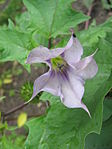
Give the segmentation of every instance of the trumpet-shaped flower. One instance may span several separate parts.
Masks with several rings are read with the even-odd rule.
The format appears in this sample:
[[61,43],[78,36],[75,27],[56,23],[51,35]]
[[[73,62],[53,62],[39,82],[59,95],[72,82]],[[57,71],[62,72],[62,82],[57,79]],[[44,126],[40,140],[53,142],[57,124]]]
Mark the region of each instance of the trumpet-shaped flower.
[[41,76],[35,80],[33,90],[33,94],[30,100],[31,101],[39,92],[44,91],[48,92],[56,96],[60,96],[61,101],[66,107],[71,108],[83,108],[90,115],[89,111],[85,104],[82,102],[82,98],[84,94],[84,84],[86,79],[90,79],[94,77],[97,73],[98,69],[97,65],[93,57],[95,53],[89,56],[82,59],[81,58],[81,57],[83,53],[83,49],[80,43],[73,33],[72,35],[66,46],[63,48],[58,48],[50,50],[48,48],[41,46],[38,47],[33,49],[30,53],[27,59],[27,63],[29,64],[36,63],[46,63],[49,67],[49,71]]

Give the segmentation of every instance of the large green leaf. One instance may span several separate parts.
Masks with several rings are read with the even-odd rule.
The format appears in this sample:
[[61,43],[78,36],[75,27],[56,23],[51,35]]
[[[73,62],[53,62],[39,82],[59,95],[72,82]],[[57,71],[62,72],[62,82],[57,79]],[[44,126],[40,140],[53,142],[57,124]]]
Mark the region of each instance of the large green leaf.
[[[91,132],[96,131],[94,132],[99,132],[100,128],[101,128],[102,114],[102,101],[105,94],[107,93],[111,86],[112,82],[112,76],[110,79],[104,82],[106,84],[102,84],[98,91],[95,94],[90,100],[92,102],[96,102],[90,105],[94,108],[91,110],[92,118],[91,120],[86,113],[83,110],[79,109],[68,109],[63,106],[60,102],[54,101],[53,104],[49,110],[47,115],[48,116],[43,119],[42,123],[40,123],[41,118],[34,119],[28,122],[29,131],[29,135],[26,141],[25,146],[27,149],[36,149],[36,147],[40,149],[48,148],[50,149],[54,148],[55,149],[65,149],[69,148],[71,149],[75,147],[77,149],[83,149],[84,147],[84,140],[86,135]],[[47,99],[50,97],[49,95],[45,94],[43,98]],[[100,91],[104,90],[103,91],[103,92]]]
[[94,44],[98,43],[99,39],[102,38],[106,37],[107,32],[111,32],[112,30],[112,17],[110,17],[106,22],[102,24],[95,27],[91,27],[87,30],[82,30],[82,31],[78,33],[78,37],[83,44],[83,46],[87,47],[90,46],[94,46]]
[[106,97],[104,101],[103,117],[103,124],[100,135],[93,133],[87,136],[86,140],[85,149],[110,149],[112,148],[112,143],[111,139],[112,137],[112,98],[108,98]]
[[29,29],[38,31],[38,33],[43,34],[47,39],[51,37],[55,37],[58,35],[68,33],[70,28],[73,27],[74,27],[80,23],[88,19],[89,18],[81,13],[77,12],[72,9],[72,5],[70,4],[74,1],[72,0],[24,0],[24,3],[27,8],[28,8],[29,14]]
[[29,136],[27,140],[26,141],[26,145],[25,145],[27,149],[34,149],[38,148],[39,149],[39,147],[41,144],[40,143],[43,135],[44,135],[45,128],[44,124],[45,126],[44,121],[44,117],[39,117],[41,118],[37,118],[33,119],[26,124],[32,129],[29,131]]
[[87,136],[86,141],[85,149],[110,149],[112,148],[112,140],[111,142],[112,134],[112,98],[106,98],[104,101],[103,117],[103,124],[100,135],[93,133]]
[[[59,98],[53,96],[47,93],[44,93],[41,97],[41,99],[45,100],[49,100],[51,102],[51,106],[48,111],[48,113],[43,119],[42,123],[40,123],[40,119],[34,119],[28,122],[29,132],[28,138],[27,139],[25,143],[25,147],[28,149],[36,149],[36,147],[40,149],[48,149],[46,148],[53,149],[75,149],[82,149],[84,148],[84,144],[85,138],[89,133],[93,132],[100,133],[101,128],[102,124],[103,102],[103,100],[105,96],[112,86],[112,75],[110,75],[111,70],[112,66],[112,45],[108,39],[109,35],[112,37],[112,33],[108,33],[110,34],[105,38],[99,39],[99,41],[95,46],[99,48],[99,50],[95,56],[95,58],[99,68],[99,70],[95,78],[91,80],[86,81],[85,88],[85,93],[83,101],[84,101],[89,109],[91,114],[92,118],[89,118],[86,112],[81,109],[69,109],[64,107],[60,102]],[[89,50],[85,50],[85,56],[89,53],[93,52],[93,50],[87,51]],[[33,129],[32,125],[35,125],[35,130]],[[42,129],[41,126],[45,126]],[[41,132],[40,134],[40,128]],[[83,41],[86,42],[88,41]]]
[[0,29],[0,62],[13,61],[14,61],[14,60],[19,62],[24,65],[27,68],[30,66],[26,65],[25,65],[25,61],[27,57],[28,53],[28,51],[31,47],[31,37],[30,35],[26,33],[22,33],[18,31],[14,30],[11,30],[7,28],[8,29]]
[[86,138],[86,142],[85,149],[111,149],[112,147],[112,119],[111,117],[108,121],[104,122],[102,128],[101,133],[100,135],[96,134],[92,134],[88,135],[87,140]]

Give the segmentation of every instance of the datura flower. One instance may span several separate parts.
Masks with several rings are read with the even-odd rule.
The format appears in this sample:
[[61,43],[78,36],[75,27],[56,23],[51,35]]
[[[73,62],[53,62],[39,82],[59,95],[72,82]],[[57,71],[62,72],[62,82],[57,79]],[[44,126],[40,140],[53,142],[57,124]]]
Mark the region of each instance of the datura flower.
[[80,43],[74,34],[72,34],[72,35],[66,46],[63,48],[57,48],[50,50],[46,47],[40,46],[36,48],[33,49],[30,53],[27,59],[26,63],[30,64],[35,63],[46,63],[49,67],[49,71],[41,76],[35,80],[33,90],[33,94],[30,100],[31,101],[39,92],[44,91],[48,92],[56,96],[60,96],[61,101],[66,107],[71,108],[83,108],[89,115],[90,117],[90,113],[88,109],[84,103],[82,102],[82,98],[84,94],[84,84],[86,79],[90,79],[94,77],[97,73],[98,69],[97,65],[93,57],[95,53],[82,59],[81,58],[81,57],[83,53],[83,49]]

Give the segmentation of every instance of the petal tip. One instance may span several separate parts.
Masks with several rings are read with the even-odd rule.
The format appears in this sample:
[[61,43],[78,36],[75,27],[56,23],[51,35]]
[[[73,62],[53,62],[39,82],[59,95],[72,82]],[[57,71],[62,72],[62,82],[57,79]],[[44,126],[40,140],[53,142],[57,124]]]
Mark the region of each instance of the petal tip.
[[28,61],[26,59],[25,64],[28,64]]
[[98,49],[98,47],[92,55],[93,56],[97,53]]
[[28,57],[27,60],[26,59],[25,64],[30,64]]
[[84,103],[82,103],[82,107],[88,114],[90,118],[92,118],[90,113],[88,109]]

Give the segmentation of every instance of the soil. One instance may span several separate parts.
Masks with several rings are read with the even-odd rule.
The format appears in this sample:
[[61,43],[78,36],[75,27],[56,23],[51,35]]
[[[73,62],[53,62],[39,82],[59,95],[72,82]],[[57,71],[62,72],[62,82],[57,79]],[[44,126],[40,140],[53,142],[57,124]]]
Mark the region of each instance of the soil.
[[[23,84],[27,82],[25,81],[30,81],[34,82],[35,79],[42,74],[46,72],[46,67],[36,68],[37,67],[32,67],[31,70],[31,74],[26,71],[21,65],[17,63],[16,66],[17,68],[15,69],[19,69],[22,68],[23,72],[21,75],[17,76],[13,76],[13,80],[12,83],[8,84],[2,86],[1,90],[1,94],[6,97],[1,103],[0,101],[0,111],[4,112],[4,113],[21,104],[25,102],[24,101],[21,97],[20,94],[20,89]],[[12,114],[7,117],[9,126],[10,125],[15,125],[16,123],[17,117],[21,112],[25,112],[27,113],[30,118],[32,114],[34,116],[39,116],[39,115],[44,113],[45,109],[45,104],[43,104],[39,107],[38,108],[37,104],[32,104],[34,103],[28,105],[22,109]],[[14,66],[12,62],[6,62],[8,63],[1,64],[0,70],[0,74],[4,73],[4,72],[13,68]],[[10,90],[14,90],[15,93],[14,96],[11,97],[9,93]]]
[[[7,97],[6,98],[4,101],[0,102],[0,111],[5,112],[10,110],[11,109],[24,102],[21,98],[20,95],[19,91],[21,87],[25,82],[30,80],[34,82],[35,79],[42,74],[47,71],[46,67],[42,67],[38,68],[32,67],[30,75],[20,64],[16,64],[16,67],[17,69],[22,68],[23,72],[18,76],[13,76],[13,82],[9,84],[5,85],[2,86],[0,93]],[[40,108],[36,106],[38,105],[33,104],[29,104],[29,105],[25,107],[19,111],[16,112],[9,116],[10,120],[8,122],[9,125],[15,125],[16,123],[16,119],[15,119],[18,115],[20,113],[23,111],[25,111],[29,116],[32,115],[39,115],[45,112],[46,107],[45,104],[42,104],[42,106]],[[91,16],[92,16],[92,19],[96,19],[96,23],[99,24],[103,23],[111,14],[111,12],[107,10],[103,9],[102,5],[100,0],[97,0],[95,5],[93,8]],[[84,12],[86,15],[88,11],[87,9],[82,2],[82,0],[78,0],[78,1],[72,4],[73,8],[76,8],[74,9]],[[12,70],[12,69],[14,66],[14,62],[9,62],[1,64],[0,65],[0,77],[1,75],[1,74],[8,70]],[[12,97],[9,96],[9,89],[14,89],[15,93],[16,94]],[[85,23],[81,24],[79,28],[82,29],[84,29],[84,24]]]

